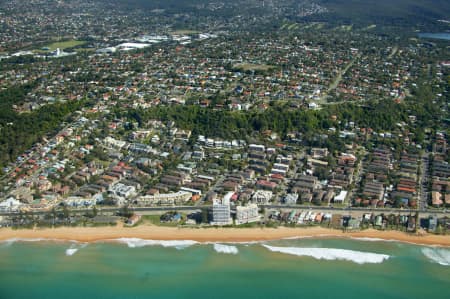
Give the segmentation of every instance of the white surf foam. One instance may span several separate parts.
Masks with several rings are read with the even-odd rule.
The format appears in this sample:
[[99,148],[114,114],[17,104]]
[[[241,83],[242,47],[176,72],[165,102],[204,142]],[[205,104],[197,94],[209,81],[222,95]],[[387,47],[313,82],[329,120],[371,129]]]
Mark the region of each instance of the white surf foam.
[[316,238],[318,239],[320,238],[335,237],[335,235],[329,234],[317,234],[319,235],[309,236],[298,236],[282,238],[281,240],[295,240],[308,239],[312,239]]
[[66,256],[71,256],[75,254],[79,249],[77,248],[69,248],[71,249],[67,249],[65,253],[66,253]]
[[376,242],[385,242],[400,243],[417,244],[413,242],[401,241],[403,240],[387,239],[378,238],[364,237],[350,237],[350,239],[359,241]]
[[219,253],[232,254],[238,254],[239,251],[237,247],[235,246],[226,245],[220,244],[215,243],[214,246],[214,250]]
[[376,242],[393,242],[394,240],[385,239],[379,238],[361,237],[350,237],[350,239],[361,241]]
[[434,262],[444,266],[450,266],[450,250],[441,248],[431,248],[427,247],[422,249],[422,253],[428,258]]
[[[213,241],[215,242],[210,241],[208,242],[202,242],[198,244],[202,244],[213,245],[215,244],[240,245],[246,246],[247,245],[261,244],[267,241],[235,241],[237,242],[231,241]],[[221,243],[216,243],[219,242]]]
[[17,238],[10,238],[12,239],[8,239],[0,241],[0,243],[3,247],[7,247],[12,245],[13,244],[18,241]]
[[307,256],[312,257],[316,259],[331,260],[344,260],[349,261],[360,264],[371,263],[381,263],[385,260],[389,259],[390,256],[388,255],[366,252],[342,249],[326,248],[312,248],[290,247],[278,247],[266,245],[262,245],[271,251],[294,255],[299,256]]
[[75,243],[70,246],[70,248],[66,249],[65,253],[67,257],[68,256],[71,256],[78,252],[80,248],[81,249],[84,248],[88,245],[86,244],[79,244]]
[[115,240],[117,242],[126,244],[130,248],[135,248],[147,246],[155,246],[170,247],[174,247],[178,249],[182,249],[193,245],[198,244],[198,242],[190,240],[146,240],[138,238],[120,238]]

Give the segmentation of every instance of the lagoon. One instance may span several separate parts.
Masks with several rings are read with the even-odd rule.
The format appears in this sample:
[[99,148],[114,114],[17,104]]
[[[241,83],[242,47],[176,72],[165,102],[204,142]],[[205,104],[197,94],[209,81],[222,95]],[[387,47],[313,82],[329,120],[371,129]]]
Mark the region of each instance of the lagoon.
[[450,40],[450,33],[420,33],[419,32],[418,37],[421,38],[437,39],[446,40]]

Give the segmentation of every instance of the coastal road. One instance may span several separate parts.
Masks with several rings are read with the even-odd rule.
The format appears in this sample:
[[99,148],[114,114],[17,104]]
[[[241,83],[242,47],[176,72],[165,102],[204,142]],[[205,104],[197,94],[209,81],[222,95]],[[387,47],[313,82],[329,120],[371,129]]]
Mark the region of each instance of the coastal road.
[[[177,210],[178,211],[199,211],[203,208],[209,208],[213,205],[206,205],[198,207],[192,206],[170,206],[148,207],[129,207],[129,210],[137,212],[154,211],[158,212],[171,211]],[[97,207],[99,213],[102,212],[109,212],[114,213],[119,211],[122,207],[107,207],[105,208]],[[16,216],[20,214],[19,212],[0,212],[0,216]],[[93,210],[90,208],[86,208],[84,209],[71,209],[70,211],[74,213],[81,213]],[[28,214],[37,215],[43,215],[49,213],[49,211],[34,211],[32,212],[28,212]]]
[[[380,208],[342,207],[344,208],[308,205],[295,205],[273,204],[267,205],[260,205],[266,209],[283,209],[312,210],[322,212],[327,212],[345,214],[349,214],[354,212],[386,214],[395,214],[402,213],[400,214],[420,212],[420,215],[450,215],[447,210],[430,210],[422,211],[411,209]],[[179,211],[199,211],[205,208],[212,208],[212,205],[204,205],[200,206],[169,206],[147,207],[129,207],[130,211],[141,212],[149,212],[153,211],[157,212],[172,211],[176,210]],[[104,207],[106,208],[97,207],[98,210],[102,212],[109,212],[114,213],[119,211],[121,207]],[[21,214],[17,212],[0,212],[0,216],[15,216]],[[91,208],[87,208],[85,209],[81,209],[71,210],[71,212],[82,213],[91,210]],[[30,213],[34,215],[42,215],[50,212],[48,211],[35,211]]]
[[429,159],[427,153],[423,153],[421,157],[420,168],[421,171],[419,179],[418,202],[419,207],[420,211],[424,211],[427,209],[428,205],[428,186],[429,168]]

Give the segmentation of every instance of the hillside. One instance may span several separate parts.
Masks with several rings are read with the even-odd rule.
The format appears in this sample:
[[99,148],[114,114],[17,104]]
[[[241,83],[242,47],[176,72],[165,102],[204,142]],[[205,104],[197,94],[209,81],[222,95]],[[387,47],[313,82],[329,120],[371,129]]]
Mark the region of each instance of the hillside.
[[320,0],[319,3],[328,9],[328,13],[312,16],[323,21],[333,21],[345,23],[364,23],[388,25],[413,25],[437,23],[438,19],[448,19],[450,15],[450,1],[444,0],[347,0]]
[[314,0],[249,0],[239,1],[235,0],[221,1],[195,0],[190,1],[172,0],[156,0],[152,1],[142,0],[115,0],[110,4],[120,9],[140,9],[163,14],[167,16],[180,16],[186,13],[193,13],[198,17],[213,17],[218,19],[229,20],[238,16],[245,17],[258,17],[274,19],[286,19],[294,21],[315,21],[327,23],[331,25],[342,24],[352,24],[364,26],[375,24],[384,26],[403,27],[413,29],[429,29],[435,26],[441,30],[450,29],[450,25],[437,21],[450,18],[450,1],[446,0]]

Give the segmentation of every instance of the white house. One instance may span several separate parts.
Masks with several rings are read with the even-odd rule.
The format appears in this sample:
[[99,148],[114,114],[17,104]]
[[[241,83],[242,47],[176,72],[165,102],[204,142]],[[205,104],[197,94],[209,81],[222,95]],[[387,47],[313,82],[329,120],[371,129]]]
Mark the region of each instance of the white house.
[[257,190],[252,196],[252,202],[258,204],[265,204],[269,203],[273,195],[272,191],[262,190]]
[[343,190],[336,196],[335,195],[334,202],[337,203],[344,203],[346,197],[348,192]]

